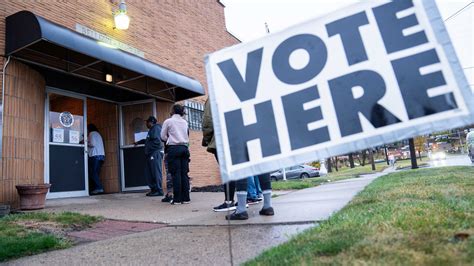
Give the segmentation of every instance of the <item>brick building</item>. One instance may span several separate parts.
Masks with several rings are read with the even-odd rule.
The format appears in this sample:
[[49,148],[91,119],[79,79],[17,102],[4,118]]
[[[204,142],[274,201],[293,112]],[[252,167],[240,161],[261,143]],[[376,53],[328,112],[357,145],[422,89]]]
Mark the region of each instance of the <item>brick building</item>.
[[160,122],[168,117],[171,105],[175,102],[184,102],[188,109],[188,118],[191,126],[190,139],[191,160],[190,170],[193,186],[202,186],[220,183],[217,165],[214,158],[201,147],[200,116],[205,95],[206,82],[203,58],[206,54],[239,42],[226,31],[223,6],[216,0],[193,1],[189,0],[126,0],[126,9],[131,22],[127,30],[115,29],[113,12],[120,4],[119,0],[12,1],[3,1],[0,11],[0,41],[3,99],[2,150],[0,166],[0,203],[16,205],[18,200],[15,185],[20,184],[52,183],[48,198],[80,196],[88,195],[86,148],[82,142],[87,135],[86,124],[95,123],[104,139],[107,160],[101,172],[101,180],[107,193],[146,189],[143,173],[143,147],[131,145],[147,131],[142,120],[154,113]]

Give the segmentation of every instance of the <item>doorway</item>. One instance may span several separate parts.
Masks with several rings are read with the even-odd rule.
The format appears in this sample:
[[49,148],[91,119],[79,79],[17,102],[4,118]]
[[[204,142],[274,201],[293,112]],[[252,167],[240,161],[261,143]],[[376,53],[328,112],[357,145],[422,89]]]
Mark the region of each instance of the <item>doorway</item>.
[[87,142],[86,129],[87,114],[86,107],[86,99],[80,96],[49,90],[47,92],[45,119],[45,144],[46,142],[45,153],[46,162],[45,169],[45,182],[51,184],[50,192],[48,194],[48,198],[72,197],[88,195],[87,154],[87,147],[83,144]]
[[134,145],[134,143],[146,138],[148,130],[144,121],[151,115],[156,116],[156,104],[155,100],[147,100],[143,101],[126,103],[120,105],[120,130],[121,134],[120,143],[120,149],[121,169],[122,191],[126,191],[143,190],[148,189],[145,173],[146,162],[143,144],[138,145]]

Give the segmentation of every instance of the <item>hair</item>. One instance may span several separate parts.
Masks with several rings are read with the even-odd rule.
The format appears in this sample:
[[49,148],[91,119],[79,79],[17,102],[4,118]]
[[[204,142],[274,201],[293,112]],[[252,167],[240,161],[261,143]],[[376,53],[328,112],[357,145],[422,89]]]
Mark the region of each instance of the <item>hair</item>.
[[87,129],[87,130],[89,133],[94,131],[98,132],[98,129],[94,124],[90,123],[92,124],[88,124]]
[[177,114],[181,116],[184,116],[185,115],[185,111],[183,106],[179,104],[174,104],[171,111],[171,114]]

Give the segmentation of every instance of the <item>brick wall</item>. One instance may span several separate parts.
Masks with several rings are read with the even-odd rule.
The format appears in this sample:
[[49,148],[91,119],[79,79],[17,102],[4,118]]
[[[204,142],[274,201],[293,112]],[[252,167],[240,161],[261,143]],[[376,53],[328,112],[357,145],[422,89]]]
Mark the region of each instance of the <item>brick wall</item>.
[[11,61],[8,66],[7,74],[5,80],[4,117],[2,155],[2,169],[0,177],[0,203],[14,204],[18,202],[18,196],[15,187],[18,184],[36,184],[44,182],[44,104],[45,82],[41,75],[27,66],[15,61]]
[[[198,187],[203,186],[219,184],[220,182],[220,176],[217,163],[213,155],[207,152],[205,147],[202,147],[202,132],[191,130],[190,133],[190,152],[191,156],[190,171],[189,175],[192,179],[192,186]],[[163,123],[169,116],[170,111],[173,104],[165,102],[157,102],[157,119],[159,123]]]

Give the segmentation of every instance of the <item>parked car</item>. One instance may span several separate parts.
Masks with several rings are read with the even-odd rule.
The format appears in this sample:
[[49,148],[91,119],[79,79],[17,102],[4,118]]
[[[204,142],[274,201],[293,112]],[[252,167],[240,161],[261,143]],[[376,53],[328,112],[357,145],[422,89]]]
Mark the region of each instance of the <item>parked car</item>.
[[[298,166],[294,166],[286,168],[285,167],[286,177],[288,179],[296,179],[314,177],[319,177],[319,169],[311,166],[305,165],[296,165]],[[279,170],[279,171],[271,173],[271,180],[274,181],[283,180],[283,170]]]

